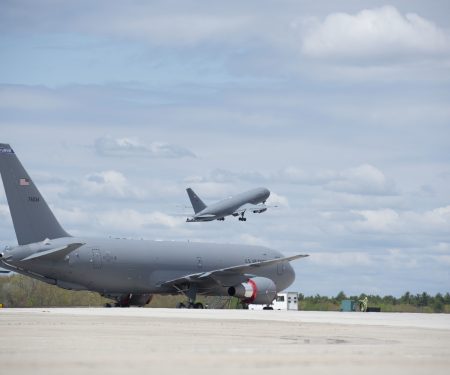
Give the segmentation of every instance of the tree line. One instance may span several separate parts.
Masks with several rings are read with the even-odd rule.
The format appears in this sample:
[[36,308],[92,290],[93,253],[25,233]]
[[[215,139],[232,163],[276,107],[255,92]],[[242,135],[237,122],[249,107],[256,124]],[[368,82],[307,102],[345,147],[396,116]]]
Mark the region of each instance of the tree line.
[[[97,293],[86,291],[70,291],[62,289],[56,286],[47,284],[37,280],[17,274],[0,277],[0,303],[5,307],[54,307],[87,306],[97,307],[104,306],[109,300],[102,297]],[[338,311],[342,300],[349,299],[358,301],[367,296],[370,306],[379,307],[385,312],[405,312],[450,313],[450,293],[443,294],[439,293],[433,296],[425,292],[416,294],[404,293],[401,297],[372,295],[362,294],[358,296],[347,296],[344,292],[340,292],[334,297],[317,295],[313,296],[305,296],[299,293],[299,309],[314,311]],[[226,298],[200,297],[199,300],[211,308],[239,308],[237,298],[227,302]],[[176,303],[183,300],[184,296],[155,296],[148,307],[175,307]]]
[[314,296],[305,296],[299,293],[299,301],[300,309],[307,310],[338,311],[342,300],[348,299],[357,301],[362,300],[366,297],[368,298],[368,306],[373,307],[380,307],[383,312],[410,312],[441,313],[450,313],[450,293],[431,295],[425,292],[414,294],[406,291],[401,297],[395,297],[390,295],[382,296],[367,294],[362,294],[358,296],[347,296],[342,290],[334,297],[322,296],[318,294]]

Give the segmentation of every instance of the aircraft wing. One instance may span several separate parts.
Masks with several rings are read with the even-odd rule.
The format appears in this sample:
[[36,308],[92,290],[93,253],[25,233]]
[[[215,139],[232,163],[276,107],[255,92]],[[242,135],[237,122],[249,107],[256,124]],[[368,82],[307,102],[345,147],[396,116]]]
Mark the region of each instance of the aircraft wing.
[[204,214],[202,215],[198,215],[194,216],[194,218],[199,219],[204,219],[213,218],[217,216],[213,214]]
[[72,243],[65,246],[51,249],[35,253],[21,260],[22,261],[27,261],[37,259],[47,260],[51,260],[55,261],[63,259],[66,255],[80,247],[84,245],[84,243]]
[[212,214],[205,214],[203,215],[196,215],[192,217],[188,218],[187,217],[187,222],[192,222],[212,219],[216,218],[216,215]]
[[273,205],[267,205],[263,204],[255,205],[247,204],[242,206],[235,211],[234,211],[233,215],[236,216],[246,212],[259,213],[265,212],[269,208],[275,208],[279,206]]
[[252,275],[252,270],[262,267],[302,258],[309,256],[305,254],[299,254],[292,256],[245,264],[209,271],[186,275],[179,278],[167,281],[161,284],[163,286],[171,286],[189,283],[199,283],[212,280],[224,286],[231,286],[235,284],[237,278],[241,278],[243,282],[250,275]]

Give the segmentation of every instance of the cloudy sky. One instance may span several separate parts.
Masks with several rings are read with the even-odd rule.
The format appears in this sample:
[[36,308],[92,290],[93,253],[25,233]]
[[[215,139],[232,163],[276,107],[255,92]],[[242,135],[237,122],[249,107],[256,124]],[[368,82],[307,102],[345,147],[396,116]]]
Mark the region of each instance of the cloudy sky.
[[[0,2],[0,140],[11,144],[65,228],[73,235],[262,244],[290,254],[307,252],[311,257],[294,263],[298,278],[290,289],[308,294],[371,293],[400,295],[406,291],[450,292],[450,4],[444,0],[358,1],[354,0],[304,1],[128,1],[58,1],[4,0]],[[261,215],[250,215],[246,223],[228,218],[224,222],[186,223],[180,213],[189,212],[185,188],[191,186],[208,203],[250,188],[266,185],[272,192],[271,202],[280,207]],[[0,193],[0,243],[15,244],[15,237],[3,189]]]

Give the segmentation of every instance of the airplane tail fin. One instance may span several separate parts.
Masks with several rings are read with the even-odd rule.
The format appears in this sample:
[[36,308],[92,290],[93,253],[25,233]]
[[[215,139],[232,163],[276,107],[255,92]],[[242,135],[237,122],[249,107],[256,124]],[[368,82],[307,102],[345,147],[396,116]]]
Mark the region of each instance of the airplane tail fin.
[[205,209],[207,207],[205,204],[191,188],[187,188],[186,190],[190,200],[195,213],[196,214],[201,211]]
[[0,144],[0,171],[17,239],[19,245],[23,245],[41,241],[47,238],[52,239],[70,236],[60,225],[33,182],[25,170],[11,147],[7,144]]

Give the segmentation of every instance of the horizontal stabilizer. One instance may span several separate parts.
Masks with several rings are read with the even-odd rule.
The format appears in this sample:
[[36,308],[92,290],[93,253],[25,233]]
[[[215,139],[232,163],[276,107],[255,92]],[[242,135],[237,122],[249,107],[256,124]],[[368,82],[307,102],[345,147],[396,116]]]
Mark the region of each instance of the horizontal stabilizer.
[[53,261],[57,261],[63,259],[66,255],[80,247],[84,245],[84,243],[73,243],[65,246],[46,250],[39,252],[33,254],[21,260],[26,261],[37,259]]

